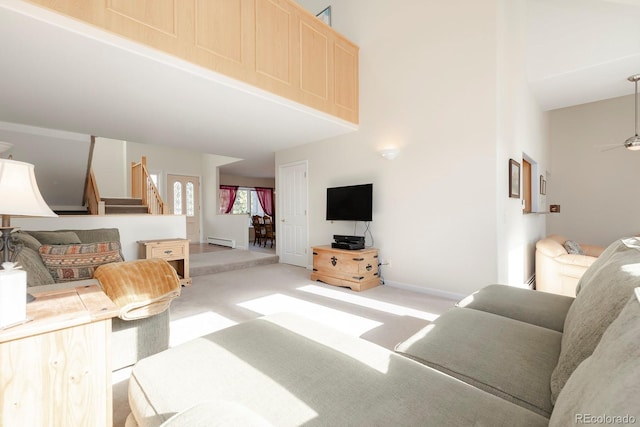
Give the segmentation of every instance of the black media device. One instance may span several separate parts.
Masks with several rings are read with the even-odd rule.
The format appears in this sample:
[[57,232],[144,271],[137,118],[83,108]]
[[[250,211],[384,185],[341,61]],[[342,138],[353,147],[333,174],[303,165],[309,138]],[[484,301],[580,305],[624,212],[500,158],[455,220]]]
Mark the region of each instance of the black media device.
[[333,248],[353,250],[365,249],[365,240],[364,236],[357,236],[337,235],[333,235],[334,241],[331,245],[332,249]]
[[363,221],[372,221],[372,190],[373,184],[364,184],[360,185],[327,188],[326,220]]

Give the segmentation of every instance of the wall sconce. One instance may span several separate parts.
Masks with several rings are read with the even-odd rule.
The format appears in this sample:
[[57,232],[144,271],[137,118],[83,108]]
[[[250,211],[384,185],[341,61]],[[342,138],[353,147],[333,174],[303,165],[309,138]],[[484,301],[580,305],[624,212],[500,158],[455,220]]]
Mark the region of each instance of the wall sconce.
[[379,152],[382,157],[388,160],[393,160],[398,156],[399,152],[399,150],[395,148],[392,148],[388,149],[380,150]]

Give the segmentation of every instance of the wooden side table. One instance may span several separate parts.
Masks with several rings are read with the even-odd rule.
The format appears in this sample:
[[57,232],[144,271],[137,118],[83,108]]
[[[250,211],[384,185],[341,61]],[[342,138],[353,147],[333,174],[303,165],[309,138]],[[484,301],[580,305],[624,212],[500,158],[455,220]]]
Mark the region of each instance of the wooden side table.
[[312,248],[313,252],[313,272],[310,279],[337,286],[348,287],[356,291],[361,291],[372,288],[380,284],[378,265],[378,250],[374,248],[358,250],[349,250],[332,248],[331,246],[317,246]]
[[192,283],[189,273],[189,239],[174,238],[176,239],[138,240],[139,248],[139,258],[143,259],[156,258],[166,259],[176,270],[180,278],[181,284],[189,287]]
[[118,315],[118,308],[96,285],[33,294],[37,299],[26,306],[28,322],[0,331],[0,426],[112,426],[113,415],[111,369],[111,319]]

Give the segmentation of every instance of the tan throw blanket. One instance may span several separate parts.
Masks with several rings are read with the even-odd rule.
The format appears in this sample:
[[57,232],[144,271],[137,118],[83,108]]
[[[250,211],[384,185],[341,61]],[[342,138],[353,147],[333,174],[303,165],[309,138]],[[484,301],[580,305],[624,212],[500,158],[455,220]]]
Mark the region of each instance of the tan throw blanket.
[[124,320],[133,320],[148,317],[162,312],[168,308],[173,298],[180,295],[181,285],[176,272],[167,261],[160,259],[145,259],[131,261],[110,263],[101,265],[95,270],[94,278],[98,280],[107,296],[120,308],[119,317]]

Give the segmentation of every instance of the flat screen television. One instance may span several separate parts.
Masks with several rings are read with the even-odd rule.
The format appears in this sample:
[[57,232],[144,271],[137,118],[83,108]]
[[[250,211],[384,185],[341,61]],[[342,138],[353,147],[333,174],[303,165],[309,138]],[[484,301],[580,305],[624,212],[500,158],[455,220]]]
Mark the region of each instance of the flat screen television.
[[327,191],[326,220],[366,221],[372,221],[372,190],[373,184],[358,185],[328,188]]

